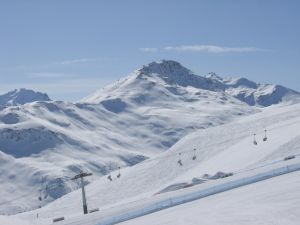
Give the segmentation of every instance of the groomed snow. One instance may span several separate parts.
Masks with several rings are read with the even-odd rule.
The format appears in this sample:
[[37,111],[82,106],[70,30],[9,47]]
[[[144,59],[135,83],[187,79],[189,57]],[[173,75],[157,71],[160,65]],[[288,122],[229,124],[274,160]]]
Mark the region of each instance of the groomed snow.
[[275,225],[279,224],[290,225],[298,225],[300,216],[299,205],[300,207],[300,172],[293,173],[274,178],[237,189],[222,193],[199,200],[181,205],[131,220],[126,222],[120,223],[120,225],[184,225],[236,225]]
[[15,218],[4,216],[0,216],[0,224],[3,225],[32,225],[34,224],[27,221],[21,220]]

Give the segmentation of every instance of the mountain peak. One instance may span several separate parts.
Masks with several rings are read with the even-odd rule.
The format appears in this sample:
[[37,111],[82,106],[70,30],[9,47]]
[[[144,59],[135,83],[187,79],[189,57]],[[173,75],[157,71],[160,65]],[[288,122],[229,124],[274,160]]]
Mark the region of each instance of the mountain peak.
[[210,72],[206,75],[205,76],[206,78],[219,81],[223,81],[223,78],[219,76],[214,72]]
[[32,102],[37,101],[49,101],[51,100],[47,94],[39,92],[34,91],[29,89],[21,88],[20,89],[16,89],[0,96],[0,106],[3,107],[19,105],[21,105]]
[[142,74],[156,74],[164,77],[168,77],[176,75],[182,75],[189,74],[192,72],[183,66],[178,62],[171,60],[162,60],[160,61],[155,61],[143,66],[142,68],[137,71]]
[[254,89],[257,89],[258,88],[258,84],[252,81],[245,78],[240,77],[238,78],[228,78],[225,82],[226,84],[236,88],[237,87],[246,87]]

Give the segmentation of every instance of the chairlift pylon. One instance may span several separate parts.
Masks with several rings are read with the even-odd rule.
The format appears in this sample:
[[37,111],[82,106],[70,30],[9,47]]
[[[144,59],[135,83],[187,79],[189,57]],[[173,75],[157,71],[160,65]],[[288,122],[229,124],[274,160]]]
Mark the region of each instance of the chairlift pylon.
[[265,128],[264,133],[265,131],[265,135],[263,139],[264,142],[267,141],[267,130]]
[[253,134],[254,139],[253,142],[254,145],[258,145],[257,141],[256,140],[256,134]]

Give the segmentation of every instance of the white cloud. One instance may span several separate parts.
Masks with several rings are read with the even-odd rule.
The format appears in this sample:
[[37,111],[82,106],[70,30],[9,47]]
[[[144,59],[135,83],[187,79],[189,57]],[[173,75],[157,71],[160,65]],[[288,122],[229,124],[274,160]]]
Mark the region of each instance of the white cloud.
[[188,52],[197,52],[216,53],[231,53],[229,52],[236,53],[254,52],[261,51],[265,51],[265,49],[258,48],[254,47],[226,47],[211,45],[182,45],[180,46],[169,46],[164,48],[164,50],[169,51]]
[[22,65],[18,65],[10,67],[0,67],[0,70],[5,71],[25,70],[38,69],[46,69],[54,67],[60,67],[76,64],[80,64],[90,62],[103,61],[103,62],[111,60],[117,60],[114,58],[107,58],[103,57],[105,58],[85,58],[73,59],[69,59],[61,61],[52,62],[41,64],[34,64]]
[[158,48],[141,48],[138,50],[145,52],[152,52],[153,53],[158,51]]
[[76,76],[72,74],[58,73],[42,72],[29,72],[24,74],[28,77],[26,78],[33,78],[31,79],[40,78],[61,78],[72,77]]
[[83,63],[95,61],[101,60],[97,58],[81,58],[79,59],[75,59],[65,60],[61,62],[57,63],[63,65],[75,64],[79,63]]

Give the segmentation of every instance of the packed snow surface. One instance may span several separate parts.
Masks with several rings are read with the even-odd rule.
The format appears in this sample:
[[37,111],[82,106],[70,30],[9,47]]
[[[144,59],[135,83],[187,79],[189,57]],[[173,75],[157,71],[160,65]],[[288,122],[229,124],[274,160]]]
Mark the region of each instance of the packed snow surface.
[[300,172],[297,172],[261,182],[222,193],[199,200],[174,207],[152,214],[122,223],[120,225],[182,225],[193,225],[197,224],[208,225],[230,225],[234,224],[245,225],[251,225],[255,224],[264,225],[276,224],[293,225],[299,224],[300,212],[299,214],[300,198],[300,194],[299,190],[300,186]]
[[12,217],[0,216],[0,224],[3,225],[32,225],[34,224],[26,221],[13,218]]

